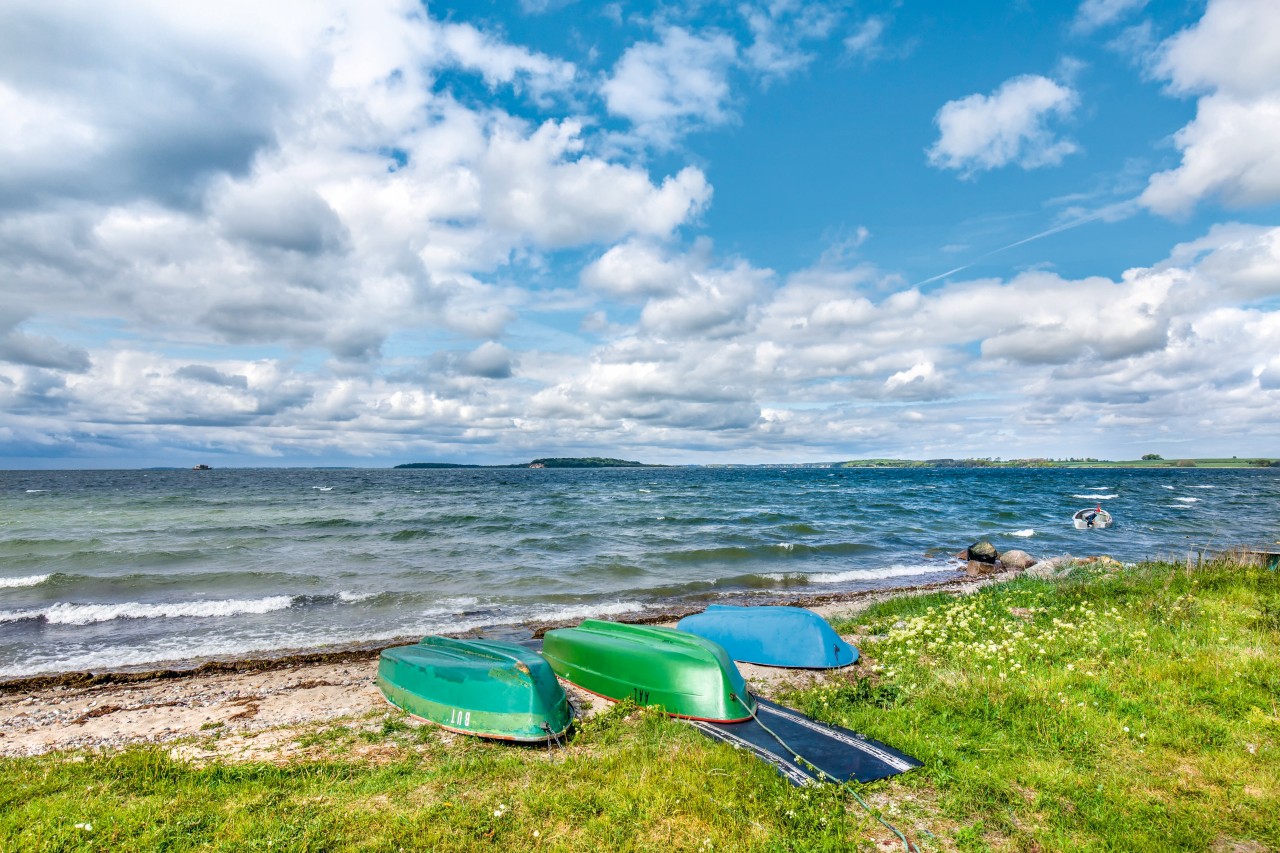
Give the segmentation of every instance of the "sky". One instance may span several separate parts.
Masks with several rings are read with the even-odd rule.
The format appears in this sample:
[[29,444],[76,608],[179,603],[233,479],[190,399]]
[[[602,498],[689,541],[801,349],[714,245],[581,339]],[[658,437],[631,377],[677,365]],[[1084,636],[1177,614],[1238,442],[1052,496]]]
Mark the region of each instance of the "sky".
[[583,2],[579,0],[226,2],[8,0],[0,5],[0,468],[384,465],[415,461],[506,463],[546,456],[601,455],[668,464],[812,462],[875,458],[1280,456],[1280,5],[1273,0],[1015,2]]

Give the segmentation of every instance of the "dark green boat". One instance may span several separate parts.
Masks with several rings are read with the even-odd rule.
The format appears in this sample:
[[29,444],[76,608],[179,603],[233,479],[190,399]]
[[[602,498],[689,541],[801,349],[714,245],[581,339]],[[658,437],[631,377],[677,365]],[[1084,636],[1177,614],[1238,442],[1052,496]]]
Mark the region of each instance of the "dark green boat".
[[613,700],[632,699],[641,705],[659,707],[672,716],[719,722],[734,722],[749,719],[756,706],[738,669],[722,647],[701,637],[662,627],[630,625],[586,619],[579,627],[547,631],[542,653],[556,673],[569,682],[595,694]]
[[381,654],[376,683],[389,702],[415,716],[457,732],[520,742],[539,742],[564,733],[573,717],[566,695],[546,661],[535,652],[515,644],[497,641],[465,640],[428,636],[415,645],[386,649]]

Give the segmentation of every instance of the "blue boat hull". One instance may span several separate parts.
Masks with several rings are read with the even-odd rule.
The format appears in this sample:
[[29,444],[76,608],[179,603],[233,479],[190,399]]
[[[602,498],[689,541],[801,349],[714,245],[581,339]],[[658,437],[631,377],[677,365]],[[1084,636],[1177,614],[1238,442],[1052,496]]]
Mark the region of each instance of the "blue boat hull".
[[772,666],[795,668],[833,668],[847,666],[857,662],[859,655],[857,649],[842,640],[824,619],[811,611],[800,608],[777,606],[744,607],[725,605],[710,605],[705,612],[684,618],[678,624],[677,629],[700,636],[722,645],[733,660]]

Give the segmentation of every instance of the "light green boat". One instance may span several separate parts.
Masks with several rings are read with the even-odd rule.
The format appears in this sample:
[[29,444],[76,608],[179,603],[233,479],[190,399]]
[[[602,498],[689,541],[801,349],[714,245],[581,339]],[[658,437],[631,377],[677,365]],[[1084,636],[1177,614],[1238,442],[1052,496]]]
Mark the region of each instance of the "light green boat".
[[701,637],[667,628],[585,620],[579,627],[547,631],[542,653],[557,675],[587,691],[616,701],[630,698],[640,705],[659,707],[670,715],[708,721],[733,722],[749,719],[757,706],[739,671],[722,646]]
[[415,645],[385,649],[380,658],[376,683],[389,702],[415,716],[453,731],[485,737],[521,742],[541,742],[564,733],[572,721],[572,713],[566,695],[546,661],[533,651],[513,643],[481,640],[459,640],[428,635]]

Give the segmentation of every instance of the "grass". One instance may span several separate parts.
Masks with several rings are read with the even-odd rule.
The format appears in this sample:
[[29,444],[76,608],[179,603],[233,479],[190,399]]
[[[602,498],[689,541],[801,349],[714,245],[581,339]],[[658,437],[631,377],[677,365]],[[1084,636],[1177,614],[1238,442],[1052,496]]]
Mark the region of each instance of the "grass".
[[[885,601],[840,628],[862,633],[864,662],[818,686],[783,697],[817,718],[850,726],[923,759],[922,770],[857,790],[924,850],[1280,850],[1280,583],[1275,572],[1214,562],[1195,569],[1155,563],[1111,573],[1081,569],[1060,582],[1021,579],[960,598],[945,594]],[[314,728],[296,738],[300,756],[284,762],[181,762],[160,748],[135,748],[111,754],[77,753],[0,761],[0,850],[796,850],[857,850],[893,838],[839,788],[794,790],[760,762],[704,739],[689,727],[630,705],[619,705],[583,724],[567,749],[516,748],[448,735],[389,715]]]

